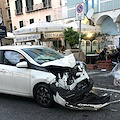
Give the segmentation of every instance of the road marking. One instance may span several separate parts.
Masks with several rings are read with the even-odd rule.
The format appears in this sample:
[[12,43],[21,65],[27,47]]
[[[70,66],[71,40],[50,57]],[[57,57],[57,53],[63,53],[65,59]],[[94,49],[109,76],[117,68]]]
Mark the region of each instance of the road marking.
[[89,76],[90,75],[100,73],[98,72],[87,72]]
[[105,88],[93,87],[93,89],[102,90],[110,92],[113,92],[120,93],[120,90],[110,89]]
[[[107,77],[113,75],[110,73],[107,73],[98,75],[99,76]],[[87,72],[89,76],[90,75],[97,74],[101,72]]]
[[107,73],[105,74],[97,75],[100,76],[107,77],[111,75],[111,73]]

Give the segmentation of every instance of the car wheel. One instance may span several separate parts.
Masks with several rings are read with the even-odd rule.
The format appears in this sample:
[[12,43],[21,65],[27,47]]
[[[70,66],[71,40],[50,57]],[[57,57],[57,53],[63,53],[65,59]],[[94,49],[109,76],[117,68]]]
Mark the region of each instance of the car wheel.
[[36,100],[39,104],[40,106],[45,107],[52,107],[53,103],[53,95],[51,90],[47,84],[39,84],[34,91],[34,96]]

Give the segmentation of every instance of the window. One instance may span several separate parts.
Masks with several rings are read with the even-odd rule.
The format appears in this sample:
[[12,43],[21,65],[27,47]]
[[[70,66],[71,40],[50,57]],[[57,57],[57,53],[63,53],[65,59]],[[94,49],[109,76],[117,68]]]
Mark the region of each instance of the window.
[[46,17],[46,22],[51,22],[51,16],[49,15],[47,16]]
[[4,64],[9,65],[15,65],[20,62],[25,61],[25,58],[19,53],[15,51],[9,50],[11,51],[4,51],[4,61],[3,59],[4,63]]
[[12,27],[12,23],[10,23],[10,31],[12,32],[13,31]]
[[7,3],[9,7],[9,0],[7,0]]
[[22,12],[22,0],[16,0],[15,2],[16,10],[16,14],[21,14]]
[[8,13],[9,19],[11,19],[11,15],[10,10],[9,8]]
[[26,0],[26,10],[29,11],[33,10],[33,4],[34,6],[33,0]]
[[23,21],[19,21],[20,28],[23,27]]
[[86,41],[86,46],[90,46],[90,42],[88,41]]
[[97,41],[94,41],[93,44],[93,46],[98,46],[98,45]]
[[30,19],[29,22],[30,20],[30,24],[34,23],[34,19]]
[[47,8],[45,7],[51,7],[51,0],[42,0],[43,4],[43,7]]

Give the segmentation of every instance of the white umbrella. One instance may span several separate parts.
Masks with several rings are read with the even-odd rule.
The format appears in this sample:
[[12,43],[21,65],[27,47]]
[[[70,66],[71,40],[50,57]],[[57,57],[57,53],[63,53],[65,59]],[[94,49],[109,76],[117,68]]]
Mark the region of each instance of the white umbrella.
[[[93,26],[86,24],[81,23],[81,31],[84,32],[100,32],[99,28],[95,26]],[[69,27],[73,27],[74,30],[78,31],[79,29],[79,22],[77,21],[73,21],[75,22],[71,22],[65,25],[66,26],[69,28]]]
[[9,32],[7,32],[7,37],[4,38],[9,39],[14,39],[15,37],[13,33]]
[[53,23],[47,22],[37,22],[39,23],[34,23],[26,26],[18,29],[12,32],[16,35],[25,34],[35,33],[39,32],[37,33],[44,32],[52,32],[56,31],[54,32],[59,31],[64,31],[65,28],[66,30],[66,26],[64,26],[60,24]]

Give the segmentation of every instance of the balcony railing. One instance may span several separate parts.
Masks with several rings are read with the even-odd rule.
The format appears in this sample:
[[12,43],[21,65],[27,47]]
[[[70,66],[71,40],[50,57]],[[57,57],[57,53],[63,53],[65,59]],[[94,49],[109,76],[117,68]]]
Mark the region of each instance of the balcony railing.
[[30,6],[28,6],[25,8],[26,12],[27,13],[40,10],[44,9],[51,8],[51,5],[47,4],[49,5],[43,5],[43,3],[39,3],[41,4],[37,4]]
[[23,8],[19,9],[16,9],[15,11],[15,15],[22,15],[23,13]]
[[10,8],[10,6],[8,2],[4,4],[4,5],[6,9],[9,8]]
[[111,10],[120,9],[120,0],[100,0],[100,11],[99,12],[107,11]]
[[7,16],[6,18],[7,22],[10,22],[11,20],[11,16]]

